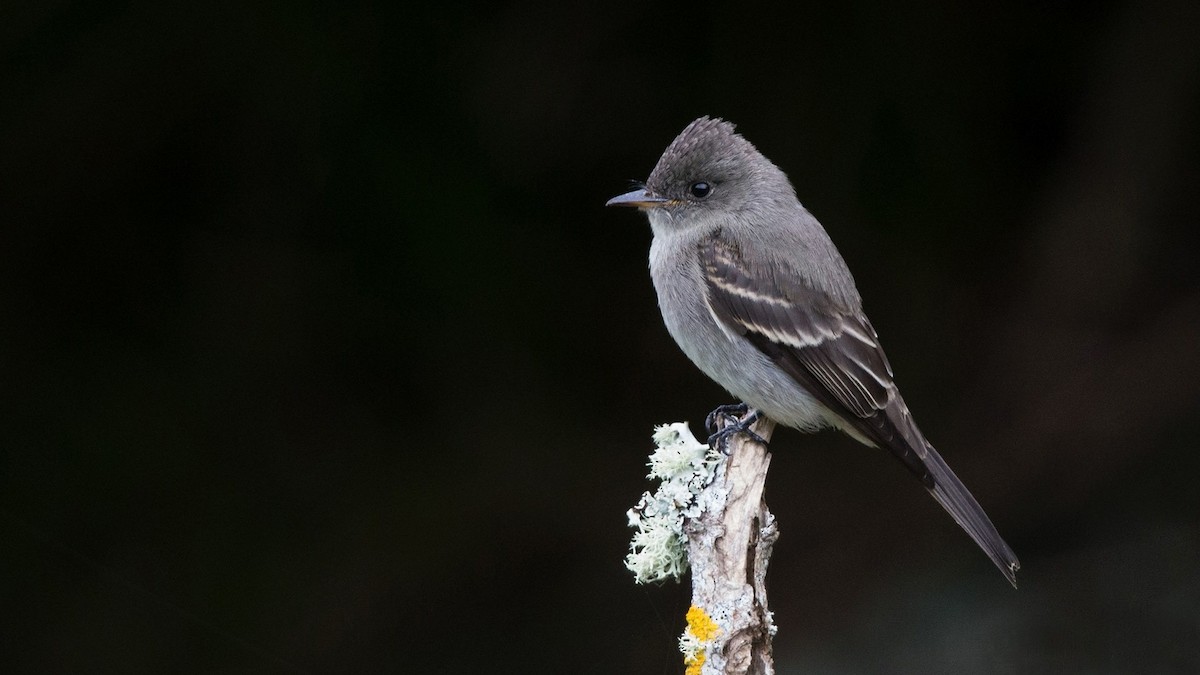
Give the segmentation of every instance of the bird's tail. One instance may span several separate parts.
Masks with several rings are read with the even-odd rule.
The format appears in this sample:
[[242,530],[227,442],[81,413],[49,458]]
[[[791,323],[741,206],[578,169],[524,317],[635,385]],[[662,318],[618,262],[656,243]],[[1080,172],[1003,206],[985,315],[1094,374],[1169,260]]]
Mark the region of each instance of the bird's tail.
[[1016,588],[1016,571],[1020,569],[1020,563],[1012,550],[1001,537],[982,508],[932,446],[926,444],[927,456],[923,458],[934,485],[928,489],[934,498],[969,535]]

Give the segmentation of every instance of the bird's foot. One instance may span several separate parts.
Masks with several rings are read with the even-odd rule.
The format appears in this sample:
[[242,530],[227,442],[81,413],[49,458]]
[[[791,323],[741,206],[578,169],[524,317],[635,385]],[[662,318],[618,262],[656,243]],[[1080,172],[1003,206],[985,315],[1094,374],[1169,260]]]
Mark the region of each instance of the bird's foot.
[[713,435],[717,430],[717,422],[723,419],[731,424],[736,423],[741,417],[749,412],[749,407],[745,402],[720,405],[706,416],[705,425],[708,432]]
[[[758,411],[750,409],[748,405],[744,403],[721,405],[706,417],[705,423],[710,435],[708,439],[709,447],[717,449],[725,455],[729,454],[728,445],[730,436],[739,433],[744,433],[754,441],[766,445],[767,441],[751,430],[751,426],[759,420],[762,414]],[[717,425],[720,420],[726,420],[726,426],[718,430]]]

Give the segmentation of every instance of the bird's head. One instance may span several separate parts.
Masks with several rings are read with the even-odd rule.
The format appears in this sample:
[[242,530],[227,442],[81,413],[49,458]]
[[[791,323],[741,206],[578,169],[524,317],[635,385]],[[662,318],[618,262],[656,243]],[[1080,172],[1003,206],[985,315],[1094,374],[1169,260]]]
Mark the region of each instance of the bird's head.
[[764,206],[784,195],[794,198],[794,192],[785,175],[748,141],[734,131],[734,125],[717,118],[701,117],[687,126],[666,149],[645,184],[607,201],[608,206],[631,206],[645,210],[656,229],[684,229],[712,222],[714,216],[733,215]]

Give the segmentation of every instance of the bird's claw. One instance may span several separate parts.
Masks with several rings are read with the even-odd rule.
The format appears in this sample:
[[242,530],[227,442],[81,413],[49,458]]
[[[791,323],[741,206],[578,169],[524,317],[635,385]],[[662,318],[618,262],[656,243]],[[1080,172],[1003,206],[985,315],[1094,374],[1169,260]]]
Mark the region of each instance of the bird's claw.
[[[706,417],[706,426],[710,433],[708,440],[709,447],[719,450],[722,454],[729,455],[728,445],[730,436],[739,433],[744,433],[752,440],[767,446],[767,441],[751,430],[751,426],[759,420],[761,416],[760,412],[756,410],[752,411],[746,403],[720,405]],[[716,430],[717,422],[723,419],[727,421],[726,427]]]
[[707,431],[711,434],[717,433],[717,423],[722,419],[726,420],[729,424],[734,424],[744,415],[749,411],[749,407],[745,402],[720,405],[706,416],[705,424]]

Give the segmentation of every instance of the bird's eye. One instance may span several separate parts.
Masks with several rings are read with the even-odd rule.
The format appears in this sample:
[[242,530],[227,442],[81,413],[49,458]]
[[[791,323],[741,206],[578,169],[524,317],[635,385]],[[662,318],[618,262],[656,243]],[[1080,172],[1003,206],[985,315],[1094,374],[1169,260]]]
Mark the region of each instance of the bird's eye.
[[698,181],[690,185],[689,189],[692,195],[697,198],[702,199],[708,196],[712,192],[712,187],[708,182]]

